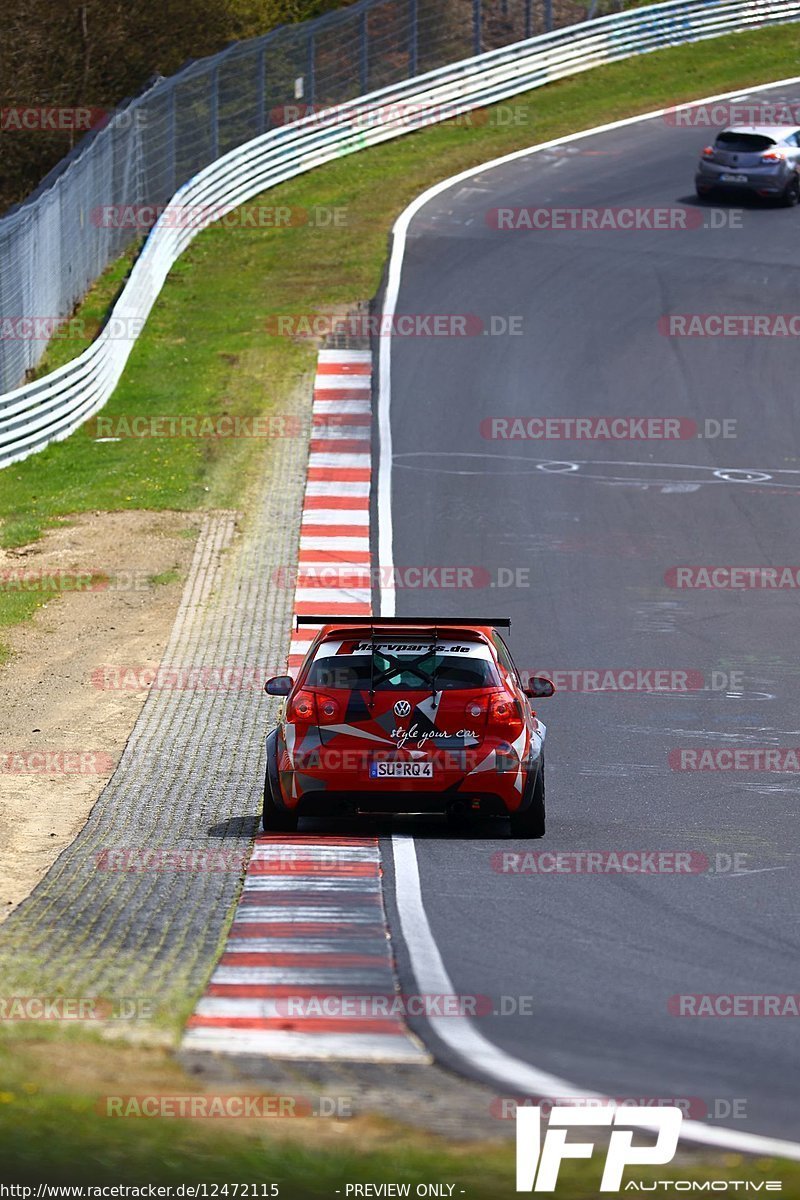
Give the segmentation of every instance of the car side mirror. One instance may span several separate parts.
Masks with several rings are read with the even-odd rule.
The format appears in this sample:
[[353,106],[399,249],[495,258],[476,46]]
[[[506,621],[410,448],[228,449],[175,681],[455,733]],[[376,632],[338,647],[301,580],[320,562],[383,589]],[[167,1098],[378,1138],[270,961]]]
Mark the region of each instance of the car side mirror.
[[294,685],[294,681],[292,677],[288,675],[273,677],[266,681],[264,687],[264,691],[271,696],[288,696]]
[[554,683],[548,678],[544,676],[532,676],[529,680],[528,685],[523,690],[525,695],[532,699],[539,699],[553,696],[556,691]]

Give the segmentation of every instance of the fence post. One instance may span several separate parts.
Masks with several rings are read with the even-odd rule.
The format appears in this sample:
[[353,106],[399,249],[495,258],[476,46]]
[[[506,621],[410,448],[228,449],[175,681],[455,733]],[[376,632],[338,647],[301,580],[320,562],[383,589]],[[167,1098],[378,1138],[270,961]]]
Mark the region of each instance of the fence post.
[[310,32],[308,37],[307,56],[307,75],[308,85],[304,99],[307,105],[313,107],[315,102],[315,40],[314,33]]
[[482,0],[473,0],[473,55],[479,55],[482,50]]
[[166,194],[166,198],[174,194],[178,187],[177,175],[176,134],[176,123],[177,119],[176,108],[176,86],[174,84],[169,90],[168,138],[168,145],[167,149],[169,166],[169,190]]
[[553,28],[553,19],[552,0],[544,0],[544,23],[546,32],[551,32]]
[[368,82],[369,69],[368,46],[368,32],[367,13],[365,9],[360,15],[359,21],[360,43],[359,58],[360,92],[363,95],[369,91]]
[[213,161],[219,157],[219,113],[218,66],[215,65],[211,72],[210,79],[210,122],[211,156],[209,161]]
[[529,39],[532,35],[532,0],[525,0],[524,17],[524,38]]
[[262,44],[258,52],[256,69],[257,73],[257,99],[256,128],[259,134],[266,132],[266,82],[265,78],[266,66],[266,47]]
[[413,78],[418,72],[418,0],[409,0],[409,78]]

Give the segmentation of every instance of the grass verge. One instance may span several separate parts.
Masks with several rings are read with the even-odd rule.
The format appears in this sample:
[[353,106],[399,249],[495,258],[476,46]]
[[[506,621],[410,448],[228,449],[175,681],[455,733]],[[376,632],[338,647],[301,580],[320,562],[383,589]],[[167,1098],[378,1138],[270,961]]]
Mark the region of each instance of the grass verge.
[[[305,1115],[316,1103],[313,1094],[299,1089],[274,1098],[267,1111],[284,1115],[183,1119],[138,1115],[166,1098],[177,1112],[176,1097],[264,1094],[256,1085],[200,1085],[159,1049],[127,1047],[74,1036],[59,1044],[27,1030],[22,1037],[0,1038],[0,1139],[3,1183],[142,1184],[265,1184],[258,1196],[268,1196],[274,1183],[285,1200],[342,1195],[347,1184],[410,1184],[412,1197],[417,1184],[453,1185],[453,1199],[487,1200],[514,1196],[514,1151],[511,1139],[498,1140],[492,1117],[486,1116],[486,1142],[454,1143],[377,1117],[349,1116],[351,1098],[344,1093],[332,1099],[336,1117]],[[655,1180],[748,1180],[763,1187],[765,1180],[780,1180],[785,1200],[800,1197],[800,1165],[775,1160],[681,1152],[679,1159],[668,1167],[629,1169],[624,1178],[655,1187]],[[556,1191],[561,1200],[586,1200],[597,1195],[602,1161],[601,1147],[592,1162],[564,1162]]]

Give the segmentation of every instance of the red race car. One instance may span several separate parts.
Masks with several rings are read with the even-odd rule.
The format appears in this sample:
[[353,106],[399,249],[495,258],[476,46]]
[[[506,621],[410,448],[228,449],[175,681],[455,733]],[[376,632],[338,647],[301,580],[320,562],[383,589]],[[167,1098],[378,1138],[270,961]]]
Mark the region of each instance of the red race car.
[[268,695],[285,697],[278,726],[268,737],[263,826],[268,831],[294,831],[301,816],[329,817],[365,813],[443,814],[456,821],[473,815],[510,817],[512,835],[537,839],[545,832],[544,729],[528,700],[553,695],[555,685],[544,676],[533,677],[525,688],[498,629],[511,626],[508,620],[298,616],[297,623],[321,626],[294,681],[290,675],[271,678],[264,687]]

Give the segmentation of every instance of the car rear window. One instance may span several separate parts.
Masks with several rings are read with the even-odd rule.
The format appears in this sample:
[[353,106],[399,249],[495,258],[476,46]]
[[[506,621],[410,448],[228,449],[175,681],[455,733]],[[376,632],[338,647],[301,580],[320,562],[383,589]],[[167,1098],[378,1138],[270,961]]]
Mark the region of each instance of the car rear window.
[[716,138],[716,147],[728,151],[747,153],[758,153],[767,150],[776,144],[773,138],[763,135],[728,132],[723,132]]
[[447,646],[437,647],[436,653],[422,645],[389,644],[376,646],[373,652],[369,644],[351,644],[341,643],[331,654],[332,647],[324,646],[319,649],[327,651],[313,661],[304,682],[304,686],[341,690],[369,690],[372,686],[375,691],[430,690],[443,691],[501,686],[499,675],[488,648],[484,646],[460,644],[457,649]]

